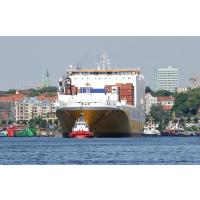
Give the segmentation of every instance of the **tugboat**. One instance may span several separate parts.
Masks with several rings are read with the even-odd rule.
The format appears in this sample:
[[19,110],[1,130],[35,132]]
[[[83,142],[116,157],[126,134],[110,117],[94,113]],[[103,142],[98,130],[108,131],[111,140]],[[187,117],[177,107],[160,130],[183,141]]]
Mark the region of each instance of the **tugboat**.
[[69,133],[68,137],[73,138],[90,138],[94,137],[94,134],[93,133],[89,131],[89,128],[83,117],[83,114],[81,114],[81,115],[78,119],[78,121],[77,119],[73,128],[72,127],[72,132]]

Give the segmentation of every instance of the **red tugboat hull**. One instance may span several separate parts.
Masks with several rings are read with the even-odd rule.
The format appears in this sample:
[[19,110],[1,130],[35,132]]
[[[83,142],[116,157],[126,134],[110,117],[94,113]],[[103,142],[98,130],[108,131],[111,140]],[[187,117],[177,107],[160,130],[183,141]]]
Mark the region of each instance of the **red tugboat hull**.
[[73,131],[69,133],[68,137],[73,138],[90,138],[94,137],[93,133],[88,131]]

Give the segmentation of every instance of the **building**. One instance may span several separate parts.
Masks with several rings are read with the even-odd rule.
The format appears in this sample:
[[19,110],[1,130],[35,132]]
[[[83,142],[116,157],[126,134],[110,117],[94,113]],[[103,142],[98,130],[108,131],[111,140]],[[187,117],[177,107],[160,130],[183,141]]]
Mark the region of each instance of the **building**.
[[15,121],[15,102],[16,102],[20,100],[25,97],[23,95],[15,94],[13,95],[4,95],[0,96],[0,124],[2,121],[6,121],[7,124],[10,121]]
[[55,106],[55,97],[52,97],[48,99],[41,96],[39,97],[26,97],[23,99],[17,102],[16,103],[16,116],[15,114],[16,121],[29,121],[29,120],[39,116],[46,120],[55,120],[56,118],[55,111],[56,113]]
[[160,90],[166,90],[171,92],[175,92],[178,87],[179,84],[177,83],[179,82],[178,77],[178,70],[177,68],[173,68],[170,66],[166,68],[159,68],[155,70],[154,75],[154,89],[155,91]]
[[161,97],[157,97],[157,104],[160,105],[158,104],[162,105],[164,110],[167,111],[171,110],[174,104],[175,98],[171,96],[165,96]]
[[148,115],[150,113],[152,105],[162,105],[164,110],[167,111],[171,110],[174,104],[175,98],[171,96],[154,97],[150,94],[150,93],[147,93],[145,96],[145,114]]
[[7,123],[9,120],[9,110],[0,108],[0,122],[2,123],[4,121]]
[[146,93],[145,96],[145,114],[149,114],[151,110],[151,106],[153,105],[157,105],[157,97],[153,97],[150,93]]
[[176,92],[179,93],[185,93],[190,89],[192,88],[184,87],[178,87],[177,89],[176,87]]

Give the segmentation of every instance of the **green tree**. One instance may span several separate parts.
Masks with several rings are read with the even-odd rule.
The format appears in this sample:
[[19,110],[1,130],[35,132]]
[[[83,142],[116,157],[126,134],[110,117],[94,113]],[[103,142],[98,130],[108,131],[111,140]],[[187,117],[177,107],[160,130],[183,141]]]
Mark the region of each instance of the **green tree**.
[[8,123],[10,126],[14,121],[13,120],[9,120]]
[[199,119],[198,117],[195,117],[194,120],[195,123],[198,123]]
[[7,124],[6,120],[2,120],[1,124],[2,122],[2,125],[6,125]]
[[158,105],[152,105],[151,108],[150,114],[152,118],[153,118],[156,123],[160,121],[162,118],[164,114],[164,112],[162,106],[160,105],[156,106]]
[[37,125],[40,126],[42,119],[43,121],[42,117],[34,117],[33,119],[29,120],[29,123],[28,121],[29,126],[33,126]]
[[179,123],[181,127],[185,127],[185,121],[182,117],[179,121]]
[[55,119],[54,122],[54,124],[58,126],[58,119]]
[[40,128],[46,129],[47,127],[47,121],[43,119],[42,119],[39,126],[40,126]]
[[38,90],[32,89],[29,95],[31,97],[39,96],[40,94],[40,92]]
[[184,116],[196,115],[199,107],[200,107],[200,88],[196,88],[196,89],[189,90],[188,92],[184,93],[177,93],[174,95],[175,99],[174,105],[173,107],[173,111],[177,112],[180,111],[182,112]]
[[40,89],[39,90],[40,93],[53,93],[57,92],[57,87],[51,86],[47,87],[44,87]]
[[159,90],[154,92],[154,96],[171,96],[173,93],[169,91],[165,90]]
[[145,93],[150,93],[154,91],[148,86],[146,86],[145,91]]
[[16,90],[14,89],[10,89],[5,93],[10,94],[15,94],[16,92]]
[[152,120],[156,121],[154,122],[159,124],[159,130],[161,130],[161,131],[165,129],[166,126],[169,122],[172,116],[170,115],[172,115],[171,112],[167,111],[165,111],[163,110],[163,106],[159,105],[152,105],[150,113],[150,116],[154,119]]
[[39,116],[40,117],[36,117],[30,120],[29,121],[28,123],[30,127],[37,126],[41,128],[45,129],[47,125],[47,121],[43,119],[43,118]]

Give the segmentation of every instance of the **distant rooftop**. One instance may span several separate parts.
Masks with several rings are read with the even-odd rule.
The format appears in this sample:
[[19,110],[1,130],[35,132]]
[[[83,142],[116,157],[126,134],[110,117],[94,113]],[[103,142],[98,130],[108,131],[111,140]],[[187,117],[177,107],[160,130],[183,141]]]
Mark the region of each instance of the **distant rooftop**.
[[179,69],[177,68],[173,68],[172,66],[168,66],[168,67],[157,68],[156,70],[161,71],[166,71],[171,70],[169,71],[173,70],[172,71],[174,70],[177,71]]

